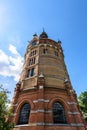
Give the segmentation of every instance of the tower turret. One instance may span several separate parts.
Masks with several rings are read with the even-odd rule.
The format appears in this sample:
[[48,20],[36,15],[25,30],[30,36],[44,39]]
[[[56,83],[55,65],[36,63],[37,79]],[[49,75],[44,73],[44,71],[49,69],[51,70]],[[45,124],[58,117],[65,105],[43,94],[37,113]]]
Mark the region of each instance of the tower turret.
[[13,98],[12,104],[14,108],[14,114],[12,119],[13,121],[16,125],[14,129],[15,130],[59,130],[85,130],[85,123],[83,119],[82,114],[79,108],[78,109],[78,104],[76,95],[75,91],[72,86],[71,83],[67,69],[64,60],[64,56],[60,40],[57,42],[49,38],[48,37],[47,33],[43,31],[39,37],[35,33],[33,38],[27,47],[24,60],[24,63],[20,77],[20,80],[15,89],[15,94]]

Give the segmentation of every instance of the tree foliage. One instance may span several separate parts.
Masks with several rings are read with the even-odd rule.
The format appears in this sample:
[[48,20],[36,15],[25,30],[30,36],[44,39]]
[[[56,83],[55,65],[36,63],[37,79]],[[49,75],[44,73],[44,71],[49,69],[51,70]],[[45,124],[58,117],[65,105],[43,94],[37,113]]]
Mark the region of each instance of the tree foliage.
[[85,92],[82,92],[78,98],[79,105],[84,117],[87,123],[87,91],[83,91]]
[[8,95],[9,91],[4,89],[1,84],[0,86],[0,130],[12,130],[13,126],[13,124],[9,122],[8,118],[10,115],[11,114],[8,108],[9,101],[8,98],[7,93]]

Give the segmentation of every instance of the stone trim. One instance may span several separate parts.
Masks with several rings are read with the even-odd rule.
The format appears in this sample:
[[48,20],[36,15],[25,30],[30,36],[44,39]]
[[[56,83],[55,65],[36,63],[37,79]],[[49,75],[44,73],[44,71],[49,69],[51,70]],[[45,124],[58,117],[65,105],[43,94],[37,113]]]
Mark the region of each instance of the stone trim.
[[46,124],[43,122],[39,122],[38,121],[37,126],[44,126]]
[[81,114],[78,112],[68,112],[68,114]]
[[43,86],[39,86],[39,89],[43,89]]
[[46,111],[44,109],[40,109],[38,110],[37,111],[37,112],[41,112],[44,113]]
[[[27,77],[24,79],[22,80],[25,81],[29,79],[31,79],[36,77],[38,76],[34,75],[31,77]],[[34,66],[33,64],[32,66]]]
[[46,126],[69,126],[71,124],[57,124],[49,123],[45,123]]
[[24,91],[36,89],[36,87],[33,87],[24,89],[22,90]]
[[[60,57],[58,57],[53,54],[46,53],[48,54],[46,54],[42,53],[41,56],[45,57],[49,57],[57,59]],[[47,65],[53,66],[51,64],[47,63]],[[45,63],[41,63],[39,64],[43,64]]]
[[66,102],[70,105],[74,105],[75,104],[76,105],[78,103],[74,102]]
[[45,113],[52,113],[52,110],[45,111],[44,109],[41,109],[37,110],[33,111],[35,110],[31,110],[31,112],[32,114],[40,112]]
[[[29,46],[29,50],[30,49],[38,48],[38,44],[34,45],[36,46]],[[31,42],[30,41],[30,43],[31,43]]]
[[37,109],[36,111],[32,110],[31,109],[30,113],[33,114],[37,113]]
[[[33,123],[21,125],[16,125],[15,128],[19,127],[32,126],[69,126],[69,127],[71,126],[76,127],[74,126],[78,127],[82,126],[83,128],[84,124],[80,123],[76,124],[73,123],[69,124],[57,124],[49,123],[39,122],[37,123]],[[87,128],[87,127],[86,126],[86,128]]]
[[38,103],[38,100],[34,100],[33,103]]
[[33,103],[43,102],[47,102],[48,104],[49,100],[41,99],[36,99],[38,100],[34,100]]
[[84,124],[80,123],[77,124],[71,123],[71,126],[75,126],[79,127],[80,126],[84,126]]
[[45,111],[45,113],[52,113],[52,110],[47,110],[49,111]]
[[20,127],[31,126],[37,126],[37,123],[29,123],[31,124],[26,124],[20,125],[16,125],[15,128]]
[[83,126],[85,125],[80,123],[76,124],[73,123],[69,124],[55,124],[51,123],[47,123],[44,125],[48,125],[51,126],[49,125],[54,126],[71,126],[69,125],[79,127],[79,126]]

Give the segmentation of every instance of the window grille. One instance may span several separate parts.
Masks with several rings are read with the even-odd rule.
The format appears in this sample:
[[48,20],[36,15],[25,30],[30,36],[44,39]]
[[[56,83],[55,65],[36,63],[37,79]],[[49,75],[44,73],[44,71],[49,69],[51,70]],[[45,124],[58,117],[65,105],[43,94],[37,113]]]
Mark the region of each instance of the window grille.
[[65,113],[63,105],[59,102],[55,102],[53,106],[53,119],[54,123],[59,123],[57,124],[61,123],[63,124],[68,122],[66,122],[66,120]]
[[30,105],[27,103],[23,105],[20,111],[19,120],[18,121],[18,125],[21,124],[28,124],[30,112]]

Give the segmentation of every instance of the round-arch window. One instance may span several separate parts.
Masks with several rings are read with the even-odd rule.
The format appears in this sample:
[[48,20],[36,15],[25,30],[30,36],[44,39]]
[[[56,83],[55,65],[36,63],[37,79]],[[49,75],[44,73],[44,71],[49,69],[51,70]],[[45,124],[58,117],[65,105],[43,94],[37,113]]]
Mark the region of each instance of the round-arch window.
[[67,123],[65,115],[65,111],[63,105],[59,102],[55,102],[53,105],[53,119],[54,123],[59,123],[57,124],[62,123]]
[[24,104],[21,108],[19,117],[18,124],[28,124],[30,112],[30,106],[27,102],[26,104]]

